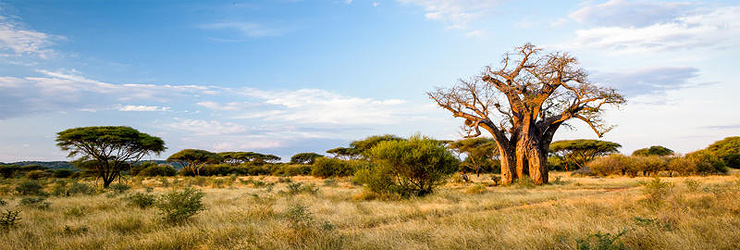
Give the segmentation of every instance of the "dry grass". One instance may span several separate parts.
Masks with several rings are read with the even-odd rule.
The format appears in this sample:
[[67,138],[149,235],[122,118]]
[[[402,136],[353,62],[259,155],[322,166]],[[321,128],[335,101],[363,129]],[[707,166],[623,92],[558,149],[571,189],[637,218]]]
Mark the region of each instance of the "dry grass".
[[[7,203],[1,209],[21,210],[22,220],[14,227],[0,234],[0,249],[567,249],[576,249],[576,241],[598,233],[616,233],[628,231],[616,241],[631,249],[740,249],[740,182],[736,176],[721,176],[660,179],[674,184],[660,203],[647,203],[649,195],[641,184],[651,182],[651,178],[577,178],[555,173],[556,184],[532,188],[487,186],[491,176],[473,178],[474,183],[451,183],[429,196],[407,200],[368,199],[362,188],[352,185],[348,179],[338,179],[327,186],[324,180],[310,177],[293,177],[289,180],[272,177],[156,178],[131,180],[132,189],[126,193],[143,192],[147,187],[155,194],[191,185],[202,189],[206,194],[204,199],[207,209],[185,224],[177,225],[163,223],[156,208],[142,209],[128,205],[124,195],[97,194],[92,196],[49,197],[50,207],[45,209],[19,206],[20,197],[8,192],[0,195]],[[293,183],[312,184],[319,188],[318,192],[288,192],[288,185]],[[0,186],[0,190],[9,190],[15,183],[6,179]]]

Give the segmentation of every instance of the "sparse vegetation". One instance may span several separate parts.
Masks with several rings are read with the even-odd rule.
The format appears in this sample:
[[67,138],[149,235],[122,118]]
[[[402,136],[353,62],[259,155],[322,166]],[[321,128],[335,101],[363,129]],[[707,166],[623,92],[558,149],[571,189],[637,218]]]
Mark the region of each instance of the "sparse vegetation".
[[159,208],[164,221],[171,223],[180,223],[184,222],[193,216],[206,209],[204,205],[203,206],[202,200],[204,193],[199,190],[191,188],[187,188],[180,190],[174,190],[160,196],[156,203],[157,208]]
[[[509,249],[617,249],[622,246],[627,249],[738,249],[740,245],[735,239],[740,219],[736,214],[739,203],[740,187],[735,176],[680,177],[655,179],[647,177],[578,177],[556,172],[553,177],[560,184],[537,186],[533,189],[491,185],[495,174],[470,175],[470,182],[448,182],[426,197],[399,200],[400,196],[376,194],[351,184],[349,178],[323,179],[305,176],[290,177],[291,182],[279,182],[277,176],[244,177],[220,188],[211,185],[214,178],[229,180],[233,177],[167,177],[145,178],[131,182],[127,196],[110,198],[103,194],[60,196],[52,196],[43,201],[53,204],[45,209],[20,204],[23,196],[16,192],[0,195],[8,204],[2,208],[21,212],[22,220],[0,234],[0,249],[46,249],[52,245],[60,249],[118,249],[127,248],[150,249],[225,249],[241,247],[249,249],[489,249],[493,246]],[[185,209],[172,209],[172,218],[195,218],[169,223],[165,212],[157,208],[165,199],[167,204]],[[190,188],[196,178],[204,184],[199,191]],[[12,179],[2,185],[15,186],[24,179]],[[303,191],[306,186],[316,189],[320,186],[322,191],[314,193]],[[661,202],[659,206],[652,206],[647,201],[653,197]],[[701,182],[694,191],[688,191],[693,182]],[[324,185],[326,180],[335,180],[335,185]],[[162,178],[166,178],[169,187],[162,186]],[[287,194],[290,189],[298,191],[293,195]],[[492,232],[499,232],[496,237],[488,237]],[[267,186],[274,186],[275,191],[269,192]],[[619,236],[625,227],[631,230]],[[87,184],[83,179],[76,184]],[[200,202],[195,202],[201,191]]]

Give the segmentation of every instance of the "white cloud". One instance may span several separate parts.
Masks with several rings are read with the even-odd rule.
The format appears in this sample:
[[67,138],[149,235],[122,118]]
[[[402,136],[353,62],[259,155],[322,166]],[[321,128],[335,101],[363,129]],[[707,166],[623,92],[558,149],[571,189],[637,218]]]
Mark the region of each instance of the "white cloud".
[[145,105],[126,105],[119,108],[118,111],[136,111],[143,112],[162,111],[169,111],[170,107],[149,106]]
[[394,99],[382,100],[345,96],[324,90],[312,89],[305,89],[290,91],[264,91],[253,89],[247,89],[242,94],[262,100],[263,103],[273,105],[270,109],[255,113],[246,114],[244,117],[295,122],[306,124],[392,124],[404,119],[419,108],[408,104],[402,100]]
[[601,4],[587,5],[569,14],[570,18],[578,22],[603,26],[634,27],[643,27],[652,25],[657,23],[670,22],[690,12],[697,5],[689,2],[673,2],[641,1],[611,0]]
[[500,0],[396,0],[399,2],[406,4],[411,4],[423,7],[426,13],[425,16],[427,19],[440,21],[444,23],[447,28],[456,29],[466,29],[471,21],[484,15],[491,10],[501,2]]
[[17,57],[27,55],[37,56],[41,58],[46,58],[55,53],[50,47],[54,44],[53,40],[61,40],[65,37],[52,35],[28,29],[24,29],[22,24],[15,22],[9,18],[0,16],[0,56],[5,57]]
[[167,124],[164,126],[174,129],[191,133],[193,135],[204,136],[225,135],[241,133],[249,131],[245,126],[231,122],[224,122],[213,120],[209,121],[196,119],[176,119],[177,122]]
[[[740,26],[740,6],[730,6],[711,9],[697,9],[691,12],[677,11],[672,15],[664,13],[656,18],[638,18],[634,21],[627,21],[630,17],[622,17],[622,19],[608,19],[596,22],[612,25],[580,30],[576,31],[576,41],[566,46],[577,47],[586,47],[609,50],[621,53],[636,53],[653,52],[665,50],[693,50],[698,48],[727,49],[735,49],[740,43]],[[591,20],[593,17],[580,17],[586,14],[577,14],[581,20]],[[667,12],[672,9],[661,8],[661,12]]]

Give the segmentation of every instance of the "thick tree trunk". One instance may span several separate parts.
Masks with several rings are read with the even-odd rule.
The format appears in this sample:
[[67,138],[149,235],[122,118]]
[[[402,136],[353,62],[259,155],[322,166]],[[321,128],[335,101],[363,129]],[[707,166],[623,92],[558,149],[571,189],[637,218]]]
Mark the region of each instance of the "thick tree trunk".
[[515,175],[516,171],[516,163],[514,154],[516,153],[510,148],[504,148],[500,147],[499,150],[500,154],[501,174],[501,185],[507,185],[512,184],[515,179],[516,179]]
[[547,152],[543,152],[537,147],[533,147],[528,151],[529,169],[529,175],[533,182],[538,185],[548,183],[548,179],[547,158],[546,159]]

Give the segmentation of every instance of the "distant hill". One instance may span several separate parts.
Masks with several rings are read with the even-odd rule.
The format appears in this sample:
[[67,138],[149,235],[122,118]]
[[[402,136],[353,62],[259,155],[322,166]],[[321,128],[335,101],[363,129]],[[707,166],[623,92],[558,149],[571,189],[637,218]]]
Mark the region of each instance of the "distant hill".
[[75,171],[79,171],[79,170],[68,162],[66,161],[20,161],[22,162],[4,163],[0,163],[0,165],[15,165],[19,166],[36,165],[42,166],[53,170],[60,169],[69,169]]

